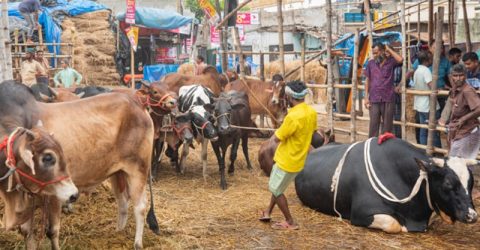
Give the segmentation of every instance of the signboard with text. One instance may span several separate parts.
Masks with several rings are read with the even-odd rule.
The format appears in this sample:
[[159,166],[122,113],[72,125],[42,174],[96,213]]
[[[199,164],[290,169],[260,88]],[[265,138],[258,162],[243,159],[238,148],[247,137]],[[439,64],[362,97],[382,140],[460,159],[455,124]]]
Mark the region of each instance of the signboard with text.
[[127,10],[126,9],[125,22],[128,24],[135,24],[135,0],[126,0]]
[[210,27],[210,41],[213,47],[214,46],[219,46],[221,41],[220,40],[220,34],[218,30],[217,31],[213,25],[211,26]]
[[198,2],[201,8],[203,9],[211,24],[213,24],[217,23],[220,19],[220,18],[215,9],[213,5],[207,0],[198,0]]
[[255,25],[259,24],[259,16],[258,12],[238,12],[237,15],[237,19],[236,23],[238,24],[247,25]]

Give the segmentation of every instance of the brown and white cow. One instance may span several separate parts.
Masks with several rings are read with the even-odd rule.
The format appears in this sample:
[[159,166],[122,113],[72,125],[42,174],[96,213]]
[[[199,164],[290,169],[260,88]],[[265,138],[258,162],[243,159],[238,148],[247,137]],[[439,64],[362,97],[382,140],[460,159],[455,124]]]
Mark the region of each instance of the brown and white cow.
[[[260,167],[263,171],[266,176],[270,176],[272,168],[275,163],[273,159],[276,150],[279,144],[275,140],[273,135],[271,138],[263,142],[259,150],[258,155],[258,160]],[[335,137],[333,133],[330,132],[330,130],[325,131],[322,129],[318,129],[312,136],[311,147],[316,148],[320,147],[327,144],[335,141]]]
[[278,127],[281,123],[287,112],[286,102],[284,96],[285,84],[282,77],[279,75],[275,75],[272,80],[267,82],[252,78],[240,79],[226,85],[225,91],[235,90],[245,92],[249,97],[249,101],[251,112],[252,114],[265,115],[269,116],[273,122],[275,127]]
[[[154,132],[152,120],[142,104],[140,99],[134,95],[121,93],[110,93],[70,102],[51,104],[38,103],[39,109],[39,116],[48,130],[53,132],[63,148],[69,172],[72,179],[81,192],[89,192],[104,181],[109,178],[119,207],[117,228],[121,230],[126,226],[129,199],[133,201],[136,226],[135,243],[135,248],[142,248],[142,239],[144,224],[146,204],[146,192],[145,188],[151,165]],[[51,206],[57,208],[62,204],[51,200]],[[60,208],[57,213],[51,213],[51,218],[60,217]],[[58,224],[52,237],[58,239]]]
[[[31,201],[35,199],[42,200],[45,196],[54,197],[61,202],[74,202],[78,197],[78,190],[68,175],[65,158],[60,144],[51,134],[47,133],[41,123],[36,115],[37,109],[35,99],[31,90],[23,84],[19,84],[12,81],[6,81],[0,84],[0,196],[5,204],[2,224],[8,231],[20,226],[20,232],[25,236],[27,249],[32,249],[36,247],[34,237],[31,233],[32,221],[34,214],[34,208]],[[58,247],[58,242],[52,242],[52,247]],[[47,232],[51,231],[53,227],[48,227]]]

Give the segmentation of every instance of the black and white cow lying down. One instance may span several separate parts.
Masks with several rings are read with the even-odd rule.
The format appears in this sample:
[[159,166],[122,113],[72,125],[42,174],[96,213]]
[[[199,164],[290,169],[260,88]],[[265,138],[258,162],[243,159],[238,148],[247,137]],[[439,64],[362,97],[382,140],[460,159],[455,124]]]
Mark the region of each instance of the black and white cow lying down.
[[[389,139],[379,146],[374,137],[369,151],[364,151],[368,141],[359,143],[353,146],[347,154],[343,165],[338,163],[351,144],[339,145],[326,145],[311,152],[308,157],[304,169],[296,178],[295,183],[297,195],[306,206],[326,214],[349,219],[353,225],[379,229],[389,233],[410,232],[425,232],[433,211],[440,215],[444,221],[451,223],[458,221],[465,223],[474,223],[478,216],[472,201],[471,191],[473,186],[473,176],[468,166],[478,164],[475,160],[468,160],[457,158],[444,159],[427,157],[424,151],[416,148],[406,142],[399,139]],[[369,154],[371,163],[368,172],[365,164]],[[420,177],[426,177],[429,184],[427,189],[425,183]],[[414,187],[417,181],[421,183],[416,191]],[[410,196],[412,200],[406,199],[401,202],[398,201]],[[334,204],[334,196],[336,190],[336,201]],[[334,188],[337,181],[339,186]]]

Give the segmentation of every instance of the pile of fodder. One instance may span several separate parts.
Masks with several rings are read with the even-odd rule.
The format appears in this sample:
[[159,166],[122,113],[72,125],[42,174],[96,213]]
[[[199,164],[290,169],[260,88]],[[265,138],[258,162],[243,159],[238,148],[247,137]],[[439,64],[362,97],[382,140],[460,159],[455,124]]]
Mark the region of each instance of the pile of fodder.
[[[320,60],[315,62],[312,62],[305,65],[305,82],[312,84],[326,84],[327,69],[320,64]],[[275,62],[268,63],[264,65],[265,72],[265,76],[267,79],[271,79],[273,75],[281,73],[281,67],[279,61],[273,61]],[[319,89],[315,88],[317,89],[312,89],[313,95],[313,102],[318,103],[326,103],[326,89]],[[285,72],[287,73],[296,68],[301,66],[301,60],[295,60],[286,62],[285,63]],[[297,80],[301,80],[301,70],[297,70],[285,79],[287,81]],[[259,72],[256,73],[259,75]]]
[[187,75],[194,75],[194,64],[190,63],[185,63],[180,65],[177,71],[177,73]]
[[[73,67],[83,75],[83,84],[92,85],[107,85],[118,84],[120,77],[116,69],[115,56],[116,49],[115,42],[115,33],[111,30],[109,21],[110,15],[110,10],[101,10],[73,17],[67,17],[62,23],[63,32],[62,33],[62,43],[73,43]],[[62,54],[69,54],[68,47],[64,46],[62,49]]]

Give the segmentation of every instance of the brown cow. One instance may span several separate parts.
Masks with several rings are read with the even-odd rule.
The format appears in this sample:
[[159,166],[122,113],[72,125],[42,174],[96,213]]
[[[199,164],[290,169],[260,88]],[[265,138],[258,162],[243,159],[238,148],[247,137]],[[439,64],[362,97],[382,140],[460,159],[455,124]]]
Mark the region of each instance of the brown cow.
[[237,80],[226,85],[225,91],[235,90],[245,92],[249,97],[249,101],[251,113],[254,114],[268,115],[272,120],[274,127],[278,127],[281,123],[287,112],[286,102],[284,96],[285,85],[283,79],[280,75],[275,75],[272,82],[266,82],[258,79],[248,78],[243,80],[241,79]]
[[[266,176],[270,176],[272,168],[275,163],[273,159],[276,150],[278,145],[273,138],[275,137],[273,135],[270,139],[263,142],[259,150],[258,157],[258,161],[261,169],[262,169]],[[321,146],[335,141],[334,134],[327,130],[326,133],[323,129],[319,129],[313,134],[311,144],[312,148],[317,148]]]
[[216,69],[212,66],[207,66],[204,70],[202,74],[197,76],[185,75],[174,73],[168,74],[159,81],[169,87],[167,88],[172,91],[178,94],[180,87],[190,85],[199,84],[210,89],[216,96],[220,95],[223,88],[222,85],[222,78],[225,84],[225,80],[230,81],[234,76],[230,75],[227,77],[220,75]]
[[[53,132],[64,150],[66,163],[72,179],[81,192],[89,192],[109,177],[119,207],[117,228],[121,231],[126,225],[127,221],[128,201],[133,201],[136,226],[135,241],[135,249],[142,248],[142,238],[145,218],[146,198],[145,187],[150,170],[152,154],[154,129],[152,120],[137,97],[133,95],[120,93],[110,93],[70,102],[52,104],[38,103],[39,110],[38,114],[47,129]],[[51,199],[49,205],[52,211],[49,215],[50,223],[52,230],[49,235],[54,242],[58,242],[59,230],[59,220],[61,203],[56,199]],[[147,218],[150,228],[154,225]]]
[[[19,225],[21,233],[25,236],[27,249],[36,248],[33,234],[29,234],[32,224],[27,222],[33,219],[34,213],[31,200],[49,196],[54,197],[62,202],[74,202],[78,197],[78,190],[68,176],[64,154],[58,141],[45,131],[41,123],[36,123],[37,119],[36,115],[37,107],[32,91],[27,86],[10,81],[6,81],[0,84],[0,196],[5,204],[3,218],[3,226],[8,230],[13,230]],[[55,246],[53,240],[51,246]]]

